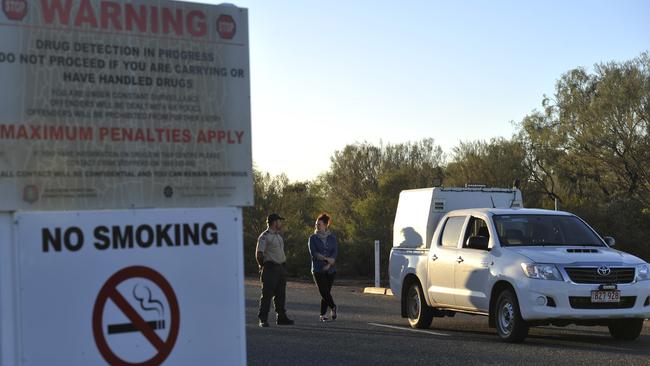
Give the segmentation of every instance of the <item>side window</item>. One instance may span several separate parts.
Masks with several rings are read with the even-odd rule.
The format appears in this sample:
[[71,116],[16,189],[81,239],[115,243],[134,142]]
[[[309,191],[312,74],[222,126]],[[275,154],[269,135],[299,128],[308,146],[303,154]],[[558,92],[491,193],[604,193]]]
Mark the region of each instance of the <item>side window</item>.
[[462,227],[465,221],[465,216],[460,216],[458,217],[452,217],[448,218],[443,229],[442,237],[440,244],[444,247],[451,247],[456,248],[458,243],[459,238],[461,233]]
[[487,224],[484,220],[475,217],[471,217],[467,227],[463,241],[463,248],[487,250],[490,236]]

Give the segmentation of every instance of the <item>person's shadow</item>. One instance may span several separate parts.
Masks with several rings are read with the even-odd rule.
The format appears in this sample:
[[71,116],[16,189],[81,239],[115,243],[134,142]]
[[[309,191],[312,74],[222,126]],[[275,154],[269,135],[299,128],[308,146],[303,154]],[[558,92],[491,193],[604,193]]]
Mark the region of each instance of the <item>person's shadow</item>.
[[421,235],[412,227],[404,227],[401,231],[403,238],[403,242],[399,243],[399,247],[415,248],[423,246],[423,240]]

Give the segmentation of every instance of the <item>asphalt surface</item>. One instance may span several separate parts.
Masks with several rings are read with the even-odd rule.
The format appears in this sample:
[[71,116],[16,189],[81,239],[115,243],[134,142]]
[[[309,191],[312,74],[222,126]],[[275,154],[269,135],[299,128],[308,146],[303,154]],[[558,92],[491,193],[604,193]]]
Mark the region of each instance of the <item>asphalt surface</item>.
[[[320,297],[313,283],[290,282],[287,289],[287,306],[289,314],[297,323],[292,326],[279,326],[272,322],[270,328],[258,328],[257,321],[259,282],[249,278],[246,282],[246,320],[248,365],[541,365],[650,365],[650,325],[647,321],[642,335],[634,342],[617,341],[610,337],[606,327],[546,327],[532,328],[524,344],[507,344],[500,341],[494,330],[487,326],[487,318],[479,316],[459,315],[453,318],[435,318],[430,329],[423,331],[411,330],[406,321],[400,317],[398,300],[389,296],[363,294],[363,284],[335,285],[332,294],[339,308],[339,319],[333,322],[323,323],[318,321]],[[268,319],[274,319],[273,309]]]

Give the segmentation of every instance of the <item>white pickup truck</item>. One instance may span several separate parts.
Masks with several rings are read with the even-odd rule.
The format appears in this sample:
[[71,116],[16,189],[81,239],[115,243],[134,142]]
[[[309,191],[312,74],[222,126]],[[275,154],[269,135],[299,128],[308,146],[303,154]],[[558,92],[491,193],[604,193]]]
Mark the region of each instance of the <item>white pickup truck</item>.
[[[401,313],[414,328],[429,328],[434,317],[454,316],[457,312],[488,316],[489,324],[504,341],[521,342],[526,338],[530,326],[550,325],[565,326],[571,324],[608,326],[611,336],[625,340],[635,340],[642,331],[644,319],[650,318],[650,265],[637,257],[612,249],[614,238],[602,238],[579,217],[566,212],[535,209],[513,208],[513,202],[521,202],[521,194],[487,189],[477,190],[450,190],[457,196],[448,196],[445,203],[462,202],[467,207],[490,207],[452,210],[443,214],[436,202],[445,192],[442,188],[402,191],[394,225],[394,242],[390,257],[390,284],[393,294],[401,300]],[[466,199],[467,195],[475,197],[475,205]]]

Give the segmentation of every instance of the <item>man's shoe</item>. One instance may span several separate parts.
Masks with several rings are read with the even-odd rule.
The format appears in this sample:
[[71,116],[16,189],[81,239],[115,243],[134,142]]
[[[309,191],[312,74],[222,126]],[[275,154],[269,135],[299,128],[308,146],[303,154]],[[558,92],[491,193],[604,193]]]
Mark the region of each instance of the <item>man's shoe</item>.
[[268,321],[264,321],[260,320],[258,325],[260,326],[258,327],[266,328],[264,327],[269,327],[269,325]]
[[338,308],[336,305],[335,307],[331,309],[331,318],[332,320],[336,320],[337,318],[337,312]]
[[294,320],[290,319],[287,317],[281,317],[283,318],[278,318],[276,322],[277,325],[292,325],[294,324]]

